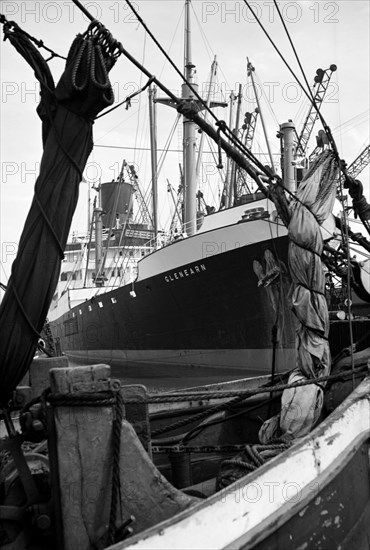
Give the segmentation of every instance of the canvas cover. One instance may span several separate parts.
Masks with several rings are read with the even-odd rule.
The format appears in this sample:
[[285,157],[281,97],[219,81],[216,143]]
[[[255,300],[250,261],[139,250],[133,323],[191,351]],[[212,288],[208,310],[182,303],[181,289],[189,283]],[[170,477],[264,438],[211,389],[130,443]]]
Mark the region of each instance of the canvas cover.
[[[288,384],[313,379],[330,374],[331,360],[328,338],[329,330],[329,318],[325,292],[325,275],[321,258],[324,242],[322,227],[324,223],[331,215],[334,204],[339,170],[338,163],[332,151],[326,150],[317,158],[298,187],[297,191],[289,206],[289,267],[292,280],[292,309],[299,322],[296,335],[296,344],[297,354],[296,367],[290,374]],[[272,439],[288,433],[295,437],[300,437],[308,433],[319,419],[323,401],[323,386],[314,384],[283,390],[280,415],[266,421],[261,428],[259,436],[262,443],[266,443]]]
[[43,142],[44,150],[40,168],[40,173],[35,185],[34,198],[20,240],[18,253],[13,265],[10,279],[0,309],[0,402],[5,402],[27,371],[35,353],[40,332],[43,327],[58,280],[61,262],[78,196],[79,185],[85,165],[92,148],[92,126],[94,118],[103,108],[113,103],[114,97],[107,73],[115,62],[113,50],[106,39],[106,29],[91,25],[86,33],[77,36],[71,47],[64,72],[56,88],[47,63],[25,33],[15,25],[13,29],[7,29],[6,36],[34,70],[35,74],[41,85],[41,102],[37,110],[43,122]]

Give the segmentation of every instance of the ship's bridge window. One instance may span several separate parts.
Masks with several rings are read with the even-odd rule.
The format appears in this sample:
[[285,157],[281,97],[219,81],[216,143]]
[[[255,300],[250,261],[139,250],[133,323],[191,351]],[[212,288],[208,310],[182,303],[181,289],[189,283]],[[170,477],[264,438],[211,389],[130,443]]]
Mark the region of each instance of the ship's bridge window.
[[60,280],[63,281],[67,281],[68,275],[68,273],[67,272],[63,272],[62,274],[61,272]]

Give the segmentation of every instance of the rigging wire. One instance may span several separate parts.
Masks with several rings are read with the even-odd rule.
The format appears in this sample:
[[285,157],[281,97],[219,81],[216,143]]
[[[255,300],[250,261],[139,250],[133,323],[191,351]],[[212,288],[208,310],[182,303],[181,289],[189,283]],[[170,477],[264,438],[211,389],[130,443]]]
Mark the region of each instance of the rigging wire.
[[[369,117],[370,111],[368,110],[353,117],[346,122],[342,123],[344,124],[339,124],[338,126],[333,129],[333,134],[337,135],[339,134],[343,134],[368,121]],[[368,142],[366,141],[365,140],[364,145]]]
[[[122,54],[141,71],[154,81],[163,92],[169,96],[176,106],[181,105],[178,98],[161,82],[155,77],[126,50],[121,43],[114,39],[110,32],[98,21],[92,16],[79,0],[72,0],[75,5],[86,15],[91,22],[91,26],[101,28],[106,35],[106,39],[109,44],[110,51],[116,58]],[[229,141],[233,142],[235,148],[244,153],[245,157],[263,172],[268,178],[272,178],[270,172],[252,154],[227,126],[224,121],[219,121],[212,111],[209,110],[210,114],[216,121],[218,128],[218,133],[222,132],[229,137]],[[155,43],[178,73],[183,80],[193,92],[202,105],[204,105],[204,101],[182,74],[155,38],[130,2],[125,0],[139,21],[144,27]],[[208,108],[205,104],[207,110]]]
[[[96,141],[99,141],[103,139],[113,131],[117,129],[118,127],[132,118],[137,115],[137,111],[133,111],[125,120],[122,120],[112,127],[100,137],[96,138]],[[106,147],[123,148],[120,146],[109,146],[101,145],[94,143],[94,147]],[[141,106],[137,109],[140,110],[144,109],[144,106]],[[130,149],[134,149],[133,147]],[[129,149],[131,148],[126,148]]]
[[[302,67],[302,71],[308,90],[307,91],[278,48],[255,13],[248,0],[242,0],[250,10],[256,21],[263,31],[266,36],[285,65],[312,104],[316,111],[323,125],[325,131],[331,144],[333,152],[337,159],[341,170],[346,175],[345,167],[340,161],[339,155],[335,141],[332,135],[331,131],[314,99]],[[299,64],[301,68],[300,60],[298,61]],[[295,52],[296,52],[294,46],[292,46]],[[275,6],[276,4],[276,0],[274,0]],[[281,19],[282,17],[278,9]],[[283,24],[285,28],[284,20]]]
[[126,109],[130,108],[131,103],[131,99],[132,99],[137,95],[139,95],[147,89],[153,81],[153,78],[150,78],[144,86],[139,89],[139,90],[128,96],[123,101],[104,112],[94,118],[96,120],[110,113],[116,109],[124,104],[126,104]]
[[295,47],[293,43],[283,17],[278,6],[277,0],[273,0],[276,9],[285,31],[288,38],[290,44],[292,48],[296,59],[304,79],[306,85],[311,97],[311,101],[313,105],[317,111],[318,113],[318,108],[309,84],[305,72],[301,63]]
[[[209,42],[197,15],[192,3],[190,5],[194,16],[199,28],[199,29],[202,39],[207,51],[207,55],[208,55],[211,62],[215,55],[214,51]],[[218,70],[222,75],[226,84],[231,91],[231,87],[224,72],[223,72],[222,68],[219,64],[218,66]],[[226,100],[226,95],[222,92],[220,90],[221,96],[221,100]]]
[[257,83],[262,92],[262,94],[267,104],[273,118],[278,128],[279,128],[280,125],[278,120],[272,107],[271,103],[268,98],[265,91],[264,90],[263,84],[259,78],[256,72],[254,72]]
[[[125,0],[127,4],[157,46],[183,81],[185,82],[194,95],[205,109],[206,109],[215,121],[218,126],[221,127],[220,121],[209,107],[205,103],[201,97],[191,84],[187,80],[180,70],[170,57],[150,30],[137,11],[132,4],[130,0]],[[222,129],[227,136],[233,142],[235,147],[242,151],[247,157],[259,167],[259,169],[269,176],[271,175],[266,169],[253,155],[244,145],[224,122],[222,122]],[[156,78],[155,81],[177,104],[178,100],[169,90],[164,90],[164,86]],[[149,72],[144,70],[144,66],[142,69],[149,77]],[[119,46],[123,54],[124,53],[122,45]],[[125,56],[129,55],[126,51]],[[78,2],[78,0],[73,0],[74,2]],[[132,56],[128,57],[132,60]]]
[[[182,10],[178,19],[170,44],[168,48],[168,52],[170,52],[172,48],[174,40],[178,33],[178,28],[182,19],[183,13],[185,9],[185,6],[183,6]],[[163,63],[162,68],[159,74],[159,77],[161,77],[163,73],[164,69],[166,65],[166,59]]]
[[199,30],[206,50],[207,50],[207,54],[211,63],[214,58],[215,54],[208,40],[207,39],[202,27],[200,24],[199,20],[195,11],[192,3],[190,3],[190,6],[195,19],[198,25]]

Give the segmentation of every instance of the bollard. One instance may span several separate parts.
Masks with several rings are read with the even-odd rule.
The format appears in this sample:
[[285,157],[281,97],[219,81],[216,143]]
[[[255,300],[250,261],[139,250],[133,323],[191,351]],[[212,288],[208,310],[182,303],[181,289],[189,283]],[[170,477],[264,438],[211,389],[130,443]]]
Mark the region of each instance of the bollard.
[[[100,546],[99,542],[108,530],[111,486],[113,406],[92,406],[54,405],[55,432],[59,480],[60,504],[64,542],[64,550],[89,550]],[[52,394],[72,396],[82,392],[86,394],[95,394],[100,391],[108,391],[114,381],[110,381],[110,367],[105,365],[93,365],[93,366],[51,369],[50,374],[50,385]]]
[[[59,498],[55,510],[61,517],[60,531],[63,537],[63,550],[93,550],[106,547],[111,503],[113,451],[113,406],[76,406],[70,402],[59,401],[61,396],[71,397],[80,394],[95,394],[100,391],[116,390],[120,383],[109,379],[110,367],[102,364],[88,367],[60,368],[50,370],[50,401],[53,405],[53,453],[56,457],[53,479],[58,478]],[[126,419],[122,420],[119,453],[119,480],[121,500],[116,503],[117,514],[114,527],[118,530],[134,516],[133,529],[135,533],[152,526],[186,509],[197,500],[174,488],[159,472],[150,458],[149,428],[145,393],[140,386],[121,389],[125,407],[143,439],[145,449],[133,427]],[[133,406],[139,402],[140,407]]]

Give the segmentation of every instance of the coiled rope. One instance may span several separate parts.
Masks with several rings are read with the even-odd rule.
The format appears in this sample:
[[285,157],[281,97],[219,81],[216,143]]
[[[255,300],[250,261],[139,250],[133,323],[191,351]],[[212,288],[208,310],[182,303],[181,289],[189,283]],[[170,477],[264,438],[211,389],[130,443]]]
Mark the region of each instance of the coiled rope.
[[224,460],[221,464],[216,482],[216,490],[221,490],[242,477],[258,468],[277,455],[286,450],[292,445],[293,441],[281,438],[275,440],[269,444],[263,445],[245,445],[244,450],[240,454],[233,458]]

